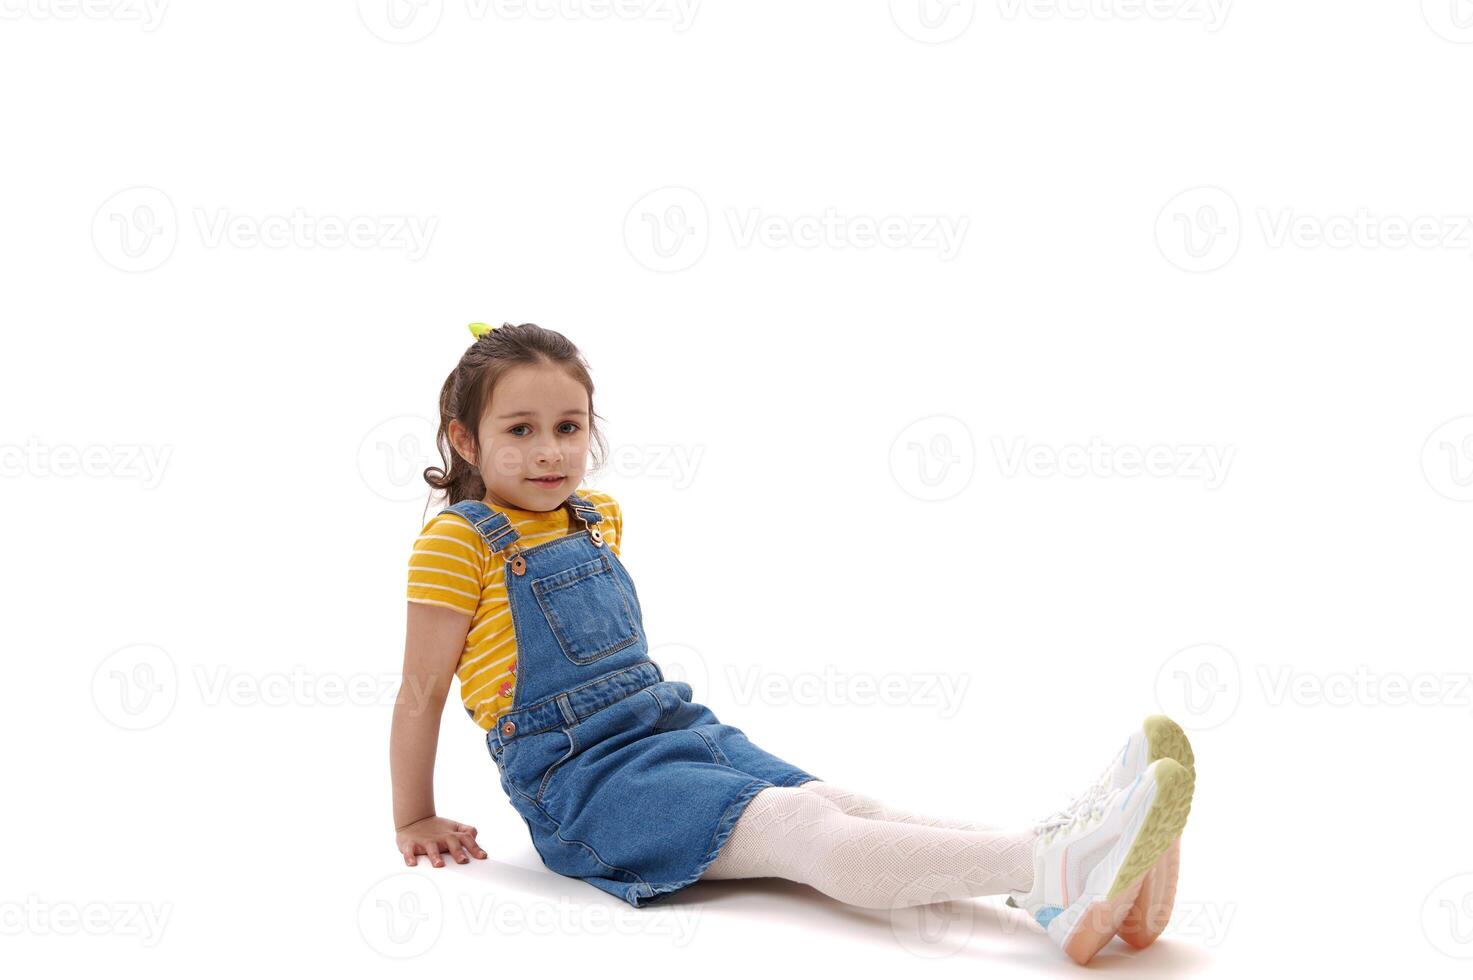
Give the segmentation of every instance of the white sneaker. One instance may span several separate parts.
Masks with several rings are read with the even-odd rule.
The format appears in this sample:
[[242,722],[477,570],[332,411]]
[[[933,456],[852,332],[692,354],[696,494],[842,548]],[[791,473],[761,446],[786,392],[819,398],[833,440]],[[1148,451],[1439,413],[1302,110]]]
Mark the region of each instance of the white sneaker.
[[[1179,725],[1164,714],[1148,716],[1129,737],[1091,787],[1064,809],[1057,812],[1039,823],[1055,822],[1084,811],[1114,790],[1123,788],[1135,781],[1150,763],[1162,758],[1173,758],[1195,776],[1194,755],[1188,738]],[[1180,840],[1179,836],[1145,876],[1140,894],[1117,932],[1123,940],[1137,948],[1147,948],[1164,930],[1173,909],[1180,861]],[[1018,907],[1010,897],[1007,904]]]
[[1011,892],[1012,904],[1028,912],[1076,963],[1086,964],[1116,933],[1140,894],[1144,877],[1179,837],[1190,810],[1194,775],[1175,759],[1164,758],[1152,762],[1127,786],[1090,794],[1077,811],[1054,815],[1037,825],[1034,846],[1034,882],[1029,892]]

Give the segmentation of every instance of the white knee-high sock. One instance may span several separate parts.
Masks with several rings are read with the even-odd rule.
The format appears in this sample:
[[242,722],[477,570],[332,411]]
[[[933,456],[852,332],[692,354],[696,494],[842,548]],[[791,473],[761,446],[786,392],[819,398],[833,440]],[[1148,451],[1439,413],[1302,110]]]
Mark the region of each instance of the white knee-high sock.
[[821,780],[811,780],[798,785],[803,788],[823,795],[837,803],[845,813],[863,818],[916,824],[937,827],[973,830],[1004,830],[1000,825],[919,814],[902,810],[856,792],[842,788]]
[[845,813],[833,800],[800,786],[763,788],[749,803],[719,853],[702,877],[709,879],[780,877],[809,885],[838,900],[867,908],[892,909],[968,897],[1001,894],[1010,890],[1027,891],[1033,883],[1032,832],[977,831],[868,819]]

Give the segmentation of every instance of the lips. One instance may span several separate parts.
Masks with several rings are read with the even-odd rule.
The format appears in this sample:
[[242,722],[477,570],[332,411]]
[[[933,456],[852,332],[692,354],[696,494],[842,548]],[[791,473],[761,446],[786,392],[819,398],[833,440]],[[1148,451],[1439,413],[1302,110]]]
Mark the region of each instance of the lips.
[[537,483],[540,486],[549,488],[557,486],[566,478],[562,476],[547,478],[529,478],[531,482]]

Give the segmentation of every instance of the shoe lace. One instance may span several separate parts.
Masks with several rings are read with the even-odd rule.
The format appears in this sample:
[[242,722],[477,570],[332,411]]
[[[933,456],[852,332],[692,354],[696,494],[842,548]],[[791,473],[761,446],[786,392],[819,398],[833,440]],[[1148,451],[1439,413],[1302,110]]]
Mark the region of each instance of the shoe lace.
[[1114,766],[1113,762],[1103,769],[1093,784],[1082,794],[1071,801],[1068,805],[1037,822],[1037,827],[1064,826],[1073,815],[1090,812],[1112,795]]
[[1120,791],[1097,784],[1069,808],[1059,811],[1035,823],[1034,830],[1045,845],[1061,834],[1069,834],[1089,827],[1098,822]]

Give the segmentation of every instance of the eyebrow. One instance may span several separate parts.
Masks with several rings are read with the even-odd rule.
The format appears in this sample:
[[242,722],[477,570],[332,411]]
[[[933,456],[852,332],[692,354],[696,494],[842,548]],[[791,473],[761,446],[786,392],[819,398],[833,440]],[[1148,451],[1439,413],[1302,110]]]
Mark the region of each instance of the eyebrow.
[[[525,410],[496,416],[499,419],[507,419],[520,417],[533,416],[535,417],[536,413],[530,410]],[[560,413],[563,415],[587,415],[586,409],[572,409]]]

